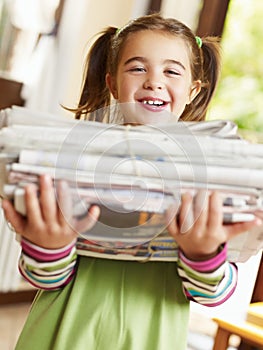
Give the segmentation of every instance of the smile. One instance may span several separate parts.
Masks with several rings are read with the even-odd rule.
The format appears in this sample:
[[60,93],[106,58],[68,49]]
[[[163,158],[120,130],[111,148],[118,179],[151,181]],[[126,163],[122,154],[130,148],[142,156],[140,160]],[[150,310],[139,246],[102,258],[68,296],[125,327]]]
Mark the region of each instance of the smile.
[[142,101],[143,104],[147,104],[157,106],[163,106],[164,104],[164,102],[163,101],[155,100],[156,101],[150,100],[146,100]]
[[161,107],[166,105],[168,103],[164,101],[159,99],[153,99],[147,98],[149,99],[143,99],[139,100],[139,102],[145,105],[155,107]]

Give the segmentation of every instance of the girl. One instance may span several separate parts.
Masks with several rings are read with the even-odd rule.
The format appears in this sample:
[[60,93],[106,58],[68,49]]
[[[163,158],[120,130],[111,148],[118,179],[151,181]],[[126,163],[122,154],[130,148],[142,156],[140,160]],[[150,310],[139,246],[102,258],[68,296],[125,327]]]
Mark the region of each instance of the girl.
[[[167,229],[171,237],[179,246],[179,258],[177,262],[149,261],[143,264],[135,261],[121,261],[83,256],[77,233],[71,227],[57,206],[51,179],[47,176],[40,176],[40,198],[31,184],[26,189],[27,218],[20,216],[8,201],[3,201],[3,208],[7,219],[21,236],[22,252],[19,266],[23,276],[40,289],[15,350],[72,350],[96,349],[101,350],[143,350],[186,349],[189,306],[189,300],[212,306],[222,303],[233,293],[237,280],[237,271],[235,265],[227,262],[227,241],[234,236],[259,224],[257,220],[251,223],[243,223],[224,226],[222,222],[222,204],[216,192],[205,198],[199,193],[193,202],[190,193],[183,196],[178,220],[174,209],[167,214]],[[219,71],[219,48],[216,38],[197,39],[189,28],[174,19],[165,19],[155,14],[133,20],[121,29],[109,28],[103,31],[90,50],[81,98],[76,113],[77,118],[85,117],[94,120],[106,121],[107,113],[102,116],[95,111],[111,103],[111,95],[120,103],[134,104],[147,113],[122,115],[124,124],[152,124],[177,121],[178,117],[183,121],[203,121],[217,82]],[[93,206],[89,211],[87,223],[91,228],[99,216],[99,207]],[[60,193],[66,193],[66,183],[60,182]],[[196,214],[201,203],[203,209],[201,215]],[[193,220],[189,220],[189,210],[193,213]]]

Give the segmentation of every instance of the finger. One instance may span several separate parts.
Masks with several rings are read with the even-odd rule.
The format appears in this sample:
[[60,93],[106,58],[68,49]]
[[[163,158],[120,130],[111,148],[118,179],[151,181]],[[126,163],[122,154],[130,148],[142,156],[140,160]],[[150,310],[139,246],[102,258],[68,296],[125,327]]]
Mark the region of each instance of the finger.
[[65,223],[69,224],[70,225],[72,224],[73,216],[73,201],[69,186],[67,182],[65,181],[59,181],[57,184],[56,188],[57,192],[57,201],[59,209],[58,212],[58,219],[61,225],[65,225]]
[[25,186],[25,203],[27,216],[27,220],[30,225],[36,225],[34,224],[40,225],[43,221],[43,219],[40,205],[38,195],[38,190],[36,186],[32,184]]
[[40,189],[40,194],[39,198],[40,202],[41,213],[44,221],[48,223],[56,223],[57,219],[57,203],[56,194],[53,185],[51,177],[45,174],[46,175],[41,175],[39,179]]
[[198,231],[203,231],[204,228],[206,228],[208,219],[209,198],[209,196],[208,192],[204,190],[201,190],[196,193],[193,203],[194,205],[193,209],[194,215],[194,219],[195,229]]
[[88,211],[87,216],[80,220],[76,220],[74,227],[76,231],[76,232],[80,234],[88,231],[93,227],[94,227],[98,220],[100,214],[100,210],[99,206],[95,205],[94,205],[90,207]]
[[238,223],[226,225],[224,225],[226,232],[227,236],[227,240],[231,239],[240,234],[253,229],[253,228],[261,226],[263,224],[261,219],[257,218],[255,220],[250,222]]
[[263,220],[263,211],[261,210],[256,210],[254,213],[255,216],[261,220]]
[[169,207],[166,211],[165,215],[166,225],[167,229],[171,235],[175,237],[175,236],[179,234],[179,230],[177,221],[180,204],[179,202],[175,202],[174,204]]
[[25,225],[26,220],[25,217],[18,213],[15,209],[11,202],[6,199],[3,199],[2,204],[2,208],[4,212],[5,218],[11,225],[17,233],[23,233]]
[[184,234],[186,233],[193,227],[194,223],[193,201],[193,196],[189,193],[186,193],[182,195],[182,202],[179,217],[179,223],[180,233]]
[[222,226],[223,220],[223,202],[220,194],[216,191],[210,195],[209,204],[208,226],[209,231],[211,232],[215,232],[219,229],[218,228]]

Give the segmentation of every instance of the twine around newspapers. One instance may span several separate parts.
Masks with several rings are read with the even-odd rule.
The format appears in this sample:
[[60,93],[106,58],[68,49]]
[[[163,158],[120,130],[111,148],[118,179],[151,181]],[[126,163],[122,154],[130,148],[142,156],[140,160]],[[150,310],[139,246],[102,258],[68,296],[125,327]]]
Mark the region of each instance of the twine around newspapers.
[[[132,149],[130,141],[130,134],[131,126],[132,125],[129,124],[125,125],[124,133],[124,137],[127,145],[128,153],[133,165],[135,176],[136,176],[143,179],[142,174],[140,168],[138,165],[137,158]],[[148,245],[147,249],[148,251],[148,256],[143,259],[138,259],[138,262],[144,263],[150,261],[153,255],[157,253],[157,248],[159,247],[161,251],[163,248],[163,243],[159,244],[154,240],[164,232],[162,231],[161,231],[157,233],[148,241],[143,243],[143,244],[147,243]],[[88,237],[79,232],[79,236],[85,239]],[[170,246],[176,244],[171,237],[172,243],[171,241],[168,245]],[[140,244],[137,244],[133,247],[135,248],[141,245],[141,242]],[[94,244],[99,244],[98,242]]]
[[[137,164],[136,159],[136,157],[132,149],[130,142],[129,133],[131,129],[131,125],[129,123],[125,128],[125,136],[128,148],[129,155],[132,160],[132,163],[134,168],[135,174],[137,177],[141,177],[141,173],[140,169]],[[149,256],[144,259],[139,261],[142,263],[145,263],[149,261],[154,253],[156,253],[156,247],[157,245],[155,243],[155,248],[154,250],[152,245],[153,245],[156,238],[161,235],[162,231],[161,231],[152,237],[152,239],[148,241],[148,250]]]
[[136,157],[133,151],[132,150],[130,142],[129,134],[131,129],[131,125],[129,124],[125,126],[125,133],[124,133],[128,148],[129,155],[132,161],[133,166],[134,168],[135,174],[137,177],[141,177],[141,173],[140,168],[138,168],[136,160]]

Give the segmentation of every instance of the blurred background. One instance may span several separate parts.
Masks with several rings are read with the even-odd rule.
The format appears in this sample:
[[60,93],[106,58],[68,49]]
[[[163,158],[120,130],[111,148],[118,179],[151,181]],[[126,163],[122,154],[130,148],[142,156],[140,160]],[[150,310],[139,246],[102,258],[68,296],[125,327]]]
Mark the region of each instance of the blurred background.
[[[216,95],[208,112],[208,120],[219,119],[229,119],[236,123],[242,136],[253,142],[263,142],[263,119],[261,115],[263,108],[263,72],[261,43],[263,35],[263,2],[259,0],[92,0],[0,0],[0,109],[16,104],[40,111],[73,117],[60,106],[76,107],[81,88],[85,57],[96,33],[108,25],[121,27],[131,19],[151,12],[161,12],[164,16],[177,18],[187,24],[198,36],[215,35],[221,37],[223,56],[222,74]],[[222,306],[212,310],[193,304],[192,308],[189,338],[189,349],[211,350],[216,327],[211,321],[213,316],[227,317],[234,316],[236,320],[243,319],[250,301],[263,301],[262,288],[262,256],[258,254],[239,266],[240,272],[238,288],[233,298]],[[21,281],[16,266],[19,250],[17,246],[10,263],[11,256],[8,249],[1,251],[1,246],[15,245],[13,236],[9,243],[3,241],[12,236],[2,216],[0,218],[0,273],[0,346],[2,350],[12,349],[24,321],[35,292]],[[11,272],[6,271],[6,259],[10,259],[7,265],[12,267]],[[10,283],[4,286],[4,273]],[[233,346],[241,348],[238,341]]]
[[222,35],[223,59],[223,64],[221,80],[215,97],[212,104],[208,117],[212,119],[231,119],[242,129],[245,136],[253,140],[262,142],[263,120],[262,116],[263,100],[263,84],[262,77],[263,73],[262,54],[263,23],[261,19],[263,12],[263,2],[259,0],[230,0]]
[[61,103],[71,107],[76,107],[80,90],[84,59],[94,35],[107,25],[122,26],[130,19],[147,13],[160,11],[163,15],[174,17],[186,23],[199,35],[217,35],[222,37],[223,57],[223,71],[218,90],[208,114],[208,119],[230,119],[237,123],[246,136],[260,141],[262,140],[263,122],[261,115],[263,100],[263,91],[261,55],[261,42],[263,34],[263,23],[261,19],[263,11],[263,2],[258,0],[125,0],[98,1],[80,0],[0,0],[0,48],[1,108],[10,101],[10,96],[4,96],[4,79],[16,82],[17,102],[32,108],[49,112],[66,113],[60,106]]

